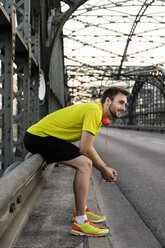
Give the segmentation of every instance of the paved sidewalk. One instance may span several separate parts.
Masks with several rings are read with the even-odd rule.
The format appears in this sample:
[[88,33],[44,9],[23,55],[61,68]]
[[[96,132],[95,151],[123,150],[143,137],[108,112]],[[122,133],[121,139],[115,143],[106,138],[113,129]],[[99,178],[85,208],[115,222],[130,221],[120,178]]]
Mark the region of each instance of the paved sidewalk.
[[[45,186],[40,195],[35,205],[27,223],[19,239],[13,248],[94,248],[101,248],[99,247],[107,248],[111,247],[110,234],[104,237],[86,237],[74,236],[70,234],[72,226],[72,221],[71,221],[74,209],[73,182],[75,171],[73,168],[66,166],[60,165],[57,167],[55,167],[50,177],[48,182]],[[92,178],[91,179],[90,190],[88,200],[88,207],[93,210],[93,201],[94,191],[96,186]],[[106,224],[100,224],[100,226],[107,225]],[[97,202],[97,203],[99,207],[99,203]]]

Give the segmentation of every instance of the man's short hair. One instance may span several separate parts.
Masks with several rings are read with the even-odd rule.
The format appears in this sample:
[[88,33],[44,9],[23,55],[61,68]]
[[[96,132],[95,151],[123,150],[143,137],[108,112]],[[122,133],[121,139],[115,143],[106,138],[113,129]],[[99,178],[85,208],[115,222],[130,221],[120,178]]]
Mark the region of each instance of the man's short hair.
[[101,99],[101,103],[104,103],[106,98],[109,97],[112,102],[114,98],[117,94],[121,93],[127,96],[131,95],[130,94],[130,92],[124,88],[115,86],[111,87],[107,89],[104,91]]

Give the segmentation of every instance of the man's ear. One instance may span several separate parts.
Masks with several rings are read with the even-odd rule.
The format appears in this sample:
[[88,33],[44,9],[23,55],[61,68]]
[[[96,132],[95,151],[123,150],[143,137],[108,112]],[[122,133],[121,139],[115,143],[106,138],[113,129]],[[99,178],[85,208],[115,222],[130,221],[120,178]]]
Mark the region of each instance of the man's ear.
[[108,97],[106,97],[105,102],[109,104],[111,103],[111,99]]

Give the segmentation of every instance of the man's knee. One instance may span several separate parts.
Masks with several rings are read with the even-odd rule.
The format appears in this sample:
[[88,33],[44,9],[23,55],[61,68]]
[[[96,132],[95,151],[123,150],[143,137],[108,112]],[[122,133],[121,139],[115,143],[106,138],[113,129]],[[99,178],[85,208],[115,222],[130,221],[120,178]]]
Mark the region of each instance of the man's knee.
[[93,164],[91,159],[87,158],[88,161],[87,164],[88,167],[91,171],[92,167]]
[[83,155],[80,156],[74,159],[67,161],[61,161],[60,163],[62,164],[69,165],[77,169],[82,171],[83,172],[87,172],[85,171],[91,172],[92,168],[92,160],[87,157]]
[[87,171],[91,172],[92,168],[92,160],[84,156],[83,157],[82,159],[81,170],[86,171]]

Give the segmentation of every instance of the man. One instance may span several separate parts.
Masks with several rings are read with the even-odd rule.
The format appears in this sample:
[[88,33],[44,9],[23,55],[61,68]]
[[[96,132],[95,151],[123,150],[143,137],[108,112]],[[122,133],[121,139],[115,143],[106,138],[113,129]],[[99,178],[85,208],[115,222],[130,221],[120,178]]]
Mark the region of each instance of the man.
[[[73,186],[74,186],[75,204],[75,210],[73,218],[74,221],[71,233],[74,235],[101,236],[105,235],[110,231],[106,228],[101,228],[93,224],[93,222],[101,222],[105,220],[105,216],[99,216],[93,213],[86,205],[87,201],[92,165],[99,170],[103,179],[108,182],[112,182],[116,181],[117,173],[114,169],[107,167],[104,161],[100,158],[93,145],[96,136],[102,124],[102,117],[115,117],[119,118],[125,109],[129,92],[123,88],[117,87],[111,87],[104,92],[100,103],[93,102],[75,105],[70,106],[59,110],[48,115],[28,129],[24,138],[24,143],[27,150],[33,153],[40,153],[44,158],[48,164],[56,162],[74,167],[76,170]],[[70,142],[80,141],[80,145],[79,148]]]

